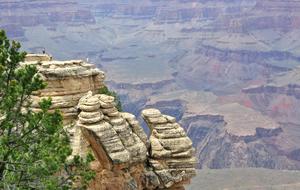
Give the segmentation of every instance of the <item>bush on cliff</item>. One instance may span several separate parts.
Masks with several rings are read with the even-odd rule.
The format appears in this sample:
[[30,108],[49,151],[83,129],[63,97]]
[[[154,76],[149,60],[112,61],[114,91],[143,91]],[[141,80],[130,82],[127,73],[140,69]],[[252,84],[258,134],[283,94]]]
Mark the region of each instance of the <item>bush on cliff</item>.
[[99,91],[100,94],[105,94],[111,96],[113,96],[115,99],[116,108],[117,108],[119,112],[122,112],[122,105],[119,97],[116,92],[112,91],[109,90],[107,86],[102,87]]
[[71,149],[68,137],[62,125],[62,117],[59,111],[49,112],[51,105],[51,99],[43,100],[40,104],[41,111],[37,112],[33,112],[30,108],[30,95],[35,91],[43,89],[46,85],[41,79],[37,73],[37,68],[29,65],[20,67],[19,63],[24,60],[26,53],[20,51],[20,44],[7,38],[5,32],[0,29],[0,189],[70,189],[74,188],[79,189],[84,189],[89,181],[93,177],[94,173],[89,170],[88,165],[92,158],[90,155],[87,159],[83,159],[77,156],[70,160],[66,159],[71,155]]

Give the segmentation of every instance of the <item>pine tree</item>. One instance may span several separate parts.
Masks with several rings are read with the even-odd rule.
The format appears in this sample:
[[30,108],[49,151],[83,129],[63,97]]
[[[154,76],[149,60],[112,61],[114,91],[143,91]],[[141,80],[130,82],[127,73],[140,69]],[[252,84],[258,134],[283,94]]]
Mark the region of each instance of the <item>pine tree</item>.
[[88,181],[93,178],[94,173],[88,169],[88,165],[92,158],[90,154],[86,160],[76,156],[71,160],[68,159],[72,152],[68,136],[63,127],[62,122],[62,117],[59,111],[49,112],[51,105],[51,99],[45,99],[39,103],[41,111],[37,112],[33,112],[30,108],[30,97],[33,92],[43,89],[47,86],[40,78],[36,67],[31,65],[20,66],[20,62],[24,61],[26,53],[20,51],[20,44],[7,38],[5,32],[0,29],[0,189],[73,189],[71,188],[81,189],[85,188]]

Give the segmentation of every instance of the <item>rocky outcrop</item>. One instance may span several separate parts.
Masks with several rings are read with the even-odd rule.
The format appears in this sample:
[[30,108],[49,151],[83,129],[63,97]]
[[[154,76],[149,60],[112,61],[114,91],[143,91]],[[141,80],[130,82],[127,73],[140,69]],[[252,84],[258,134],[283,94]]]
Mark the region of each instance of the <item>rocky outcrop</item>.
[[96,171],[96,177],[88,188],[98,190],[114,189],[118,190],[169,189],[184,189],[183,185],[188,183],[191,178],[196,175],[195,170],[196,160],[191,140],[187,137],[185,132],[173,117],[161,114],[159,110],[153,109],[143,110],[143,117],[148,124],[151,132],[149,140],[135,116],[129,113],[121,112],[116,108],[115,97],[97,93],[103,85],[104,77],[104,73],[90,64],[80,61],[54,61],[51,56],[44,54],[28,54],[23,65],[33,65],[37,66],[39,74],[47,84],[46,88],[34,93],[31,98],[32,102],[31,108],[35,111],[39,110],[39,101],[44,98],[51,97],[53,104],[50,111],[55,109],[59,109],[63,112],[64,124],[71,137],[71,145],[73,149],[73,155],[85,156],[87,152],[91,149],[96,157],[96,161],[92,163],[91,168]]
[[60,61],[52,60],[52,57],[46,54],[28,54],[23,65],[33,65],[37,66],[38,71],[43,80],[47,83],[47,87],[44,89],[34,93],[32,97],[33,102],[32,107],[35,110],[39,108],[39,104],[38,103],[41,99],[51,97],[53,105],[51,109],[59,109],[62,111],[64,118],[64,123],[69,124],[76,119],[78,114],[76,107],[80,98],[89,91],[96,92],[103,86],[104,77],[104,73],[98,69],[93,65],[80,60]]
[[25,62],[21,65],[35,65],[41,78],[46,82],[47,86],[46,88],[35,93],[31,96],[32,102],[31,106],[33,111],[39,111],[39,102],[44,98],[51,97],[52,103],[51,110],[59,109],[62,113],[64,119],[63,121],[70,135],[70,138],[73,149],[73,154],[85,155],[83,150],[86,150],[87,144],[83,139],[80,129],[74,127],[74,125],[78,115],[77,105],[80,98],[89,91],[96,92],[103,86],[104,77],[104,73],[98,69],[93,65],[80,60],[59,61],[53,60],[51,56],[46,54],[28,54],[25,59]]
[[[0,0],[1,27],[7,30],[8,35],[16,37],[21,40],[26,50],[33,51],[39,51],[44,47],[61,58],[74,57],[87,57],[94,62],[105,61],[99,65],[109,72],[112,81],[109,86],[114,88],[121,96],[125,109],[138,115],[143,107],[150,105],[158,106],[163,113],[170,114],[178,119],[199,115],[211,115],[202,111],[202,105],[197,104],[201,97],[197,97],[192,102],[190,96],[183,97],[183,90],[192,95],[195,92],[211,91],[220,100],[215,104],[216,108],[221,103],[228,103],[228,96],[232,96],[230,102],[236,102],[240,103],[239,99],[247,98],[241,104],[267,115],[277,122],[284,122],[283,131],[278,138],[269,139],[268,143],[273,146],[280,147],[280,151],[269,151],[272,155],[287,154],[292,158],[298,159],[294,151],[299,148],[300,120],[299,86],[280,85],[273,94],[274,85],[269,84],[261,88],[255,89],[243,89],[251,84],[260,86],[267,83],[274,74],[293,69],[298,65],[300,60],[299,41],[300,1],[265,0],[261,1],[227,0],[178,0],[174,1],[144,0],[136,1],[104,0],[98,1],[70,0],[58,1],[52,0],[36,1],[14,0]],[[220,123],[206,125],[205,121],[193,122],[191,126],[183,125],[187,130],[194,143],[204,140],[210,129]],[[249,124],[240,131],[244,131],[250,128],[263,127]],[[154,103],[148,104],[149,97],[158,96]],[[259,142],[252,150],[256,147],[264,146],[266,142]],[[231,143],[237,145],[231,138],[222,138]],[[174,100],[182,102],[179,108]],[[252,130],[251,136],[255,136],[256,130]],[[224,165],[220,159],[220,163],[214,165]],[[78,138],[77,142],[85,141]],[[216,111],[217,115],[224,115]],[[242,154],[237,151],[231,153]],[[185,102],[190,102],[187,107]],[[225,118],[225,122],[231,121]],[[209,148],[213,152],[215,148]],[[290,82],[295,80],[291,77]]]
[[[146,145],[139,136],[143,138],[147,135],[138,130],[138,134],[136,134],[130,124],[126,119],[127,113],[124,113],[125,117],[114,107],[114,98],[103,94],[93,96],[90,91],[87,95],[82,98],[79,103],[79,108],[81,111],[79,115],[79,119],[77,125],[82,128],[85,137],[90,143],[94,150],[98,150],[97,147],[103,147],[103,151],[96,153],[97,158],[104,164],[102,168],[111,169],[112,165],[117,166],[120,168],[127,167],[127,164],[136,163],[145,161],[147,153]],[[130,122],[137,122],[134,118],[130,118]],[[104,162],[101,160],[107,160]]]
[[[116,108],[114,104],[114,98],[103,94],[93,96],[91,91],[80,99],[78,107],[81,110],[78,119],[77,126],[80,127],[85,138],[89,143],[98,161],[97,171],[97,181],[91,184],[91,189],[102,189],[111,188],[111,184],[119,184],[114,188],[119,189],[132,189],[133,187],[137,189],[142,189],[142,180],[143,164],[146,160],[147,156],[147,150],[145,142],[146,134],[142,131],[136,128],[140,128],[138,123],[134,116],[128,113],[120,113]],[[140,175],[135,176],[133,172],[139,171],[140,170]],[[118,176],[119,180],[115,180],[114,174]],[[128,172],[124,172],[124,170],[128,170]]]
[[[168,116],[163,116],[158,110],[150,109],[143,111],[143,116],[151,131],[148,145],[146,136],[135,116],[129,113],[120,112],[116,109],[113,97],[102,94],[94,95],[90,92],[80,99],[78,107],[80,111],[78,118],[77,127],[80,128],[85,138],[89,143],[98,161],[94,168],[97,172],[96,180],[90,186],[91,189],[108,189],[112,188],[117,189],[164,189],[168,188],[173,189],[183,188],[183,184],[189,183],[189,180],[196,174],[194,169],[196,162],[191,140],[187,137],[182,127],[180,127],[175,118]],[[87,146],[76,149],[86,152]],[[84,145],[83,142],[78,144]]]
[[196,163],[196,158],[193,156],[195,151],[192,145],[192,141],[187,137],[185,132],[183,128],[177,123],[175,118],[166,115],[162,115],[160,111],[156,109],[147,109],[142,111],[142,115],[144,119],[150,128],[151,132],[150,139],[150,143],[149,162],[151,167],[153,167],[154,171],[159,177],[164,188],[169,188],[173,186],[182,186],[182,183],[187,183],[192,177],[196,175],[194,167]]

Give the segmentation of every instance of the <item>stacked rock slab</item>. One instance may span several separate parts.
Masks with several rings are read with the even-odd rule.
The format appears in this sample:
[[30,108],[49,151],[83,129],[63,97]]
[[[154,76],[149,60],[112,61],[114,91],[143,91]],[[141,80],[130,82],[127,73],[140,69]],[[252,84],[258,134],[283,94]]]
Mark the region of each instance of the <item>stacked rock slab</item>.
[[43,98],[51,97],[53,105],[51,109],[59,109],[62,111],[64,119],[64,123],[68,124],[76,120],[78,115],[76,107],[80,98],[89,91],[97,92],[103,85],[104,77],[104,73],[98,69],[93,65],[80,60],[60,61],[51,60],[53,58],[46,54],[28,54],[26,58],[24,63],[21,63],[21,65],[35,65],[37,68],[39,73],[43,79],[47,83],[47,87],[44,89],[34,93],[32,97],[33,102],[32,107],[34,110],[38,110],[39,106],[38,102]]
[[187,183],[195,174],[195,168],[196,161],[191,141],[173,117],[162,115],[158,110],[152,109],[144,110],[142,113],[151,130],[150,140],[148,140],[146,135],[135,116],[129,113],[120,112],[116,109],[113,97],[102,94],[93,95],[90,91],[80,99],[78,107],[80,111],[78,118],[77,127],[81,129],[85,138],[89,143],[96,157],[98,162],[94,169],[97,173],[96,179],[90,184],[90,189],[142,190],[145,189],[151,190],[158,189],[183,189],[183,185]]
[[[80,99],[78,107],[81,111],[78,117],[78,121],[77,126],[80,127],[85,137],[91,146],[99,162],[98,170],[100,170],[97,177],[100,181],[106,179],[105,184],[108,184],[107,188],[110,189],[109,185],[113,184],[115,182],[108,182],[111,180],[116,180],[116,175],[119,178],[126,175],[122,172],[125,170],[128,171],[127,176],[122,180],[117,180],[119,184],[119,189],[129,189],[132,187],[141,188],[141,175],[134,176],[134,174],[137,170],[143,170],[143,165],[147,157],[147,149],[145,143],[146,134],[141,130],[137,130],[140,126],[134,117],[128,113],[121,113],[116,109],[113,97],[102,94],[94,95],[90,92]],[[104,182],[98,182],[94,184],[94,189],[104,189]],[[100,183],[102,187],[96,185]],[[106,177],[110,175],[110,179]],[[104,172],[106,175],[102,176]]]
[[46,88],[33,94],[32,99],[32,107],[33,111],[39,111],[39,107],[38,102],[43,98],[51,97],[53,105],[51,109],[58,109],[62,111],[64,120],[64,124],[70,134],[73,151],[73,155],[79,155],[84,156],[88,151],[90,145],[97,159],[91,166],[97,173],[95,180],[90,185],[89,189],[102,190],[110,189],[119,190],[139,190],[170,189],[179,189],[183,188],[182,184],[187,183],[191,177],[195,174],[194,166],[195,160],[191,146],[191,142],[186,136],[182,128],[176,123],[175,118],[163,115],[157,110],[147,110],[143,111],[143,116],[151,130],[151,135],[149,139],[133,114],[118,111],[113,97],[102,94],[96,94],[102,86],[103,88],[104,73],[93,66],[83,61],[74,60],[68,61],[54,61],[51,56],[44,54],[29,54],[21,65],[35,65],[39,73],[47,84]]
[[46,54],[28,54],[25,59],[25,63],[21,63],[21,65],[34,65],[38,68],[38,73],[47,84],[46,88],[35,93],[31,96],[32,100],[32,104],[31,106],[34,111],[39,111],[39,102],[44,98],[51,97],[53,106],[52,104],[51,110],[58,109],[63,113],[64,123],[70,135],[71,145],[73,149],[73,154],[83,155],[86,148],[87,144],[82,135],[80,129],[73,127],[77,119],[78,113],[77,107],[79,99],[89,91],[96,92],[105,84],[103,82],[105,77],[103,72],[98,69],[93,65],[80,60],[58,61],[52,59],[52,57]]
[[183,184],[188,183],[191,178],[196,175],[195,167],[196,163],[196,159],[194,156],[195,149],[192,147],[192,143],[181,126],[177,123],[175,118],[167,115],[162,115],[160,111],[156,109],[147,109],[142,111],[142,115],[147,124],[151,131],[150,140],[149,162],[153,170],[158,176],[161,183],[160,188],[163,189],[169,188],[174,189],[183,189]]

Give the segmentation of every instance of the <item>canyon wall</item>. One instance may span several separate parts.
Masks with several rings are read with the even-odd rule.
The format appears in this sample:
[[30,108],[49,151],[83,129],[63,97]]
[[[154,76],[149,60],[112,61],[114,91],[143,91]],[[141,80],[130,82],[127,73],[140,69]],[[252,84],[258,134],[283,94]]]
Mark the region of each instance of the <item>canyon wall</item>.
[[[299,82],[300,44],[300,1],[259,0],[174,0],[170,1],[152,0],[52,0],[36,1],[14,0],[0,0],[0,28],[6,29],[8,35],[21,42],[24,49],[30,52],[41,52],[45,49],[60,59],[88,59],[109,74],[106,84],[120,95],[124,110],[139,116],[143,109],[155,107],[165,114],[175,116],[185,129],[193,142],[199,162],[198,167],[222,168],[227,167],[257,167],[291,169],[300,169],[300,151]],[[87,89],[65,110],[65,114],[73,115],[67,120],[72,121],[77,117],[76,101],[89,90]],[[247,122],[232,119],[232,113],[235,109],[241,114],[235,114],[235,118],[245,115]],[[273,78],[279,75],[287,75],[284,79],[279,77],[286,84],[273,83]],[[78,137],[73,139],[77,147],[86,146],[80,144],[83,140]],[[270,132],[270,136],[260,135],[261,128]],[[273,120],[272,125],[265,125],[265,120]],[[80,133],[80,128],[72,128],[73,133]],[[255,121],[247,120],[254,113]],[[150,131],[146,125],[141,123],[145,131]],[[231,130],[239,129],[242,133],[237,133]]]

